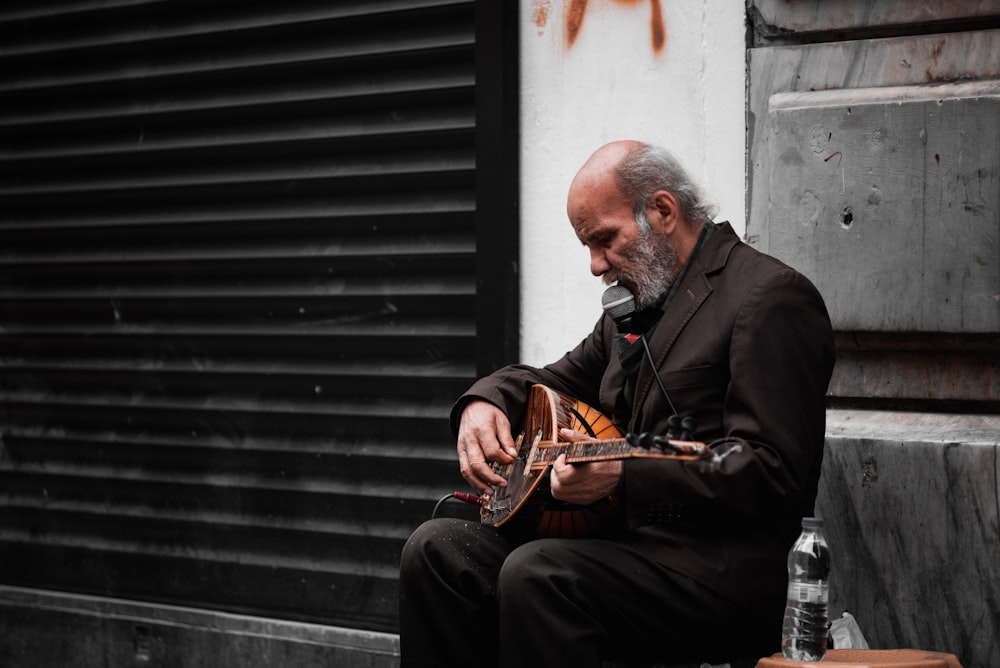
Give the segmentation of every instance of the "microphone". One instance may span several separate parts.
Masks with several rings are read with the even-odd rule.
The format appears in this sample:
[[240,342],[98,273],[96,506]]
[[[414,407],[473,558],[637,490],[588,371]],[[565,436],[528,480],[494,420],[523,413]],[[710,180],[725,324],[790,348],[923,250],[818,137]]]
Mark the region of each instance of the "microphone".
[[616,324],[619,332],[624,334],[632,333],[633,318],[636,312],[636,306],[633,294],[629,289],[621,285],[611,285],[604,293],[602,297],[602,306],[606,314],[612,318]]
[[[687,417],[682,420],[673,404],[661,379],[644,336],[633,331],[634,319],[637,312],[634,295],[629,289],[621,285],[615,284],[606,289],[602,297],[602,306],[606,314],[614,320],[620,334],[626,334],[625,338],[630,344],[636,341],[640,341],[651,371],[673,415],[668,420],[668,437],[672,438],[685,437],[679,440],[692,440],[691,434],[696,428],[693,418]],[[678,434],[679,427],[682,431]]]

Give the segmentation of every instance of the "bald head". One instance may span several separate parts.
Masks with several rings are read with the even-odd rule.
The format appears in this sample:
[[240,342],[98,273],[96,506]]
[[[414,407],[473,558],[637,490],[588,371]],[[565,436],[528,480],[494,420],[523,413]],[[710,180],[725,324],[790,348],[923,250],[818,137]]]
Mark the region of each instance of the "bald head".
[[[624,159],[635,151],[647,146],[643,142],[631,140],[621,140],[606,144],[595,151],[578,171],[570,186],[569,197],[573,198],[574,190],[589,189],[611,186],[615,185],[615,172]],[[607,183],[610,179],[611,183]]]
[[567,213],[578,239],[590,249],[592,273],[603,277],[606,282],[619,281],[639,295],[654,300],[690,254],[704,225],[710,222],[712,215],[701,201],[698,189],[677,161],[665,150],[639,141],[623,140],[609,143],[596,150],[578,171],[570,186],[567,202]]
[[675,205],[679,224],[697,233],[714,218],[717,208],[703,201],[700,189],[673,155],[665,149],[636,140],[619,140],[603,145],[592,154],[577,173],[570,186],[568,204],[599,191],[605,198],[613,195],[630,207],[635,217],[640,220],[651,206],[656,206],[661,193],[668,193]]

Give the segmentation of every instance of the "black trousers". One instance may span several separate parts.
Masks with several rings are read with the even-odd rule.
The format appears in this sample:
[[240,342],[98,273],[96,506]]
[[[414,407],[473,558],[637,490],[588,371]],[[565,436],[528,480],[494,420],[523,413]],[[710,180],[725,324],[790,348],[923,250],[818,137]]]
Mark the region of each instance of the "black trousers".
[[400,578],[400,639],[403,668],[426,666],[469,666],[598,668],[605,659],[683,662],[723,661],[735,658],[767,656],[780,648],[781,609],[764,614],[740,609],[723,597],[646,556],[648,544],[640,534],[628,533],[614,539],[541,539],[515,545],[494,528],[459,519],[443,518],[427,521],[410,537],[402,552]]

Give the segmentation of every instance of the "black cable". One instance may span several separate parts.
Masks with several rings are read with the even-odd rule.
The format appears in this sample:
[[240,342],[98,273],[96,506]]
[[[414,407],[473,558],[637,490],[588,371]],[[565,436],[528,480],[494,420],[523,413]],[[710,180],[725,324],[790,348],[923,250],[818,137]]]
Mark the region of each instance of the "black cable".
[[673,415],[679,415],[671,400],[663,384],[651,355],[649,347],[644,336],[640,336],[646,357],[650,365],[652,373],[664,396]]
[[456,493],[452,492],[440,498],[437,502],[432,512],[431,517],[433,519],[438,517],[438,513],[441,507],[444,503],[450,499],[455,498],[455,494]]

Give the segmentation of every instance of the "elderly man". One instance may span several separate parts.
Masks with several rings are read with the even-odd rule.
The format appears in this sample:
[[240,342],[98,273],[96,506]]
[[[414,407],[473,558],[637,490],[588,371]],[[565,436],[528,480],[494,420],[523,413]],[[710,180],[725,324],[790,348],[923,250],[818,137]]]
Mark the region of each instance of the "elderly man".
[[[478,381],[457,402],[452,413],[461,473],[476,492],[487,496],[508,485],[502,471],[518,454],[511,427],[523,421],[530,388],[538,382],[599,409],[624,433],[679,436],[706,444],[715,457],[695,462],[645,457],[569,464],[562,455],[551,466],[548,493],[556,500],[584,506],[612,501],[621,522],[595,536],[536,538],[487,524],[443,517],[425,523],[410,537],[401,559],[400,628],[403,666],[599,666],[607,657],[684,663],[770,655],[779,646],[786,577],[785,555],[799,532],[801,517],[812,514],[822,459],[825,425],[825,395],[834,361],[831,325],[821,297],[806,277],[742,243],[727,223],[716,224],[696,185],[667,151],[638,142],[621,140],[599,148],[580,169],[569,189],[567,215],[579,240],[589,249],[592,274],[630,290],[638,307],[625,324],[604,313],[589,336],[558,361],[541,368],[514,364]],[[585,435],[563,430],[560,440],[583,440]]]

